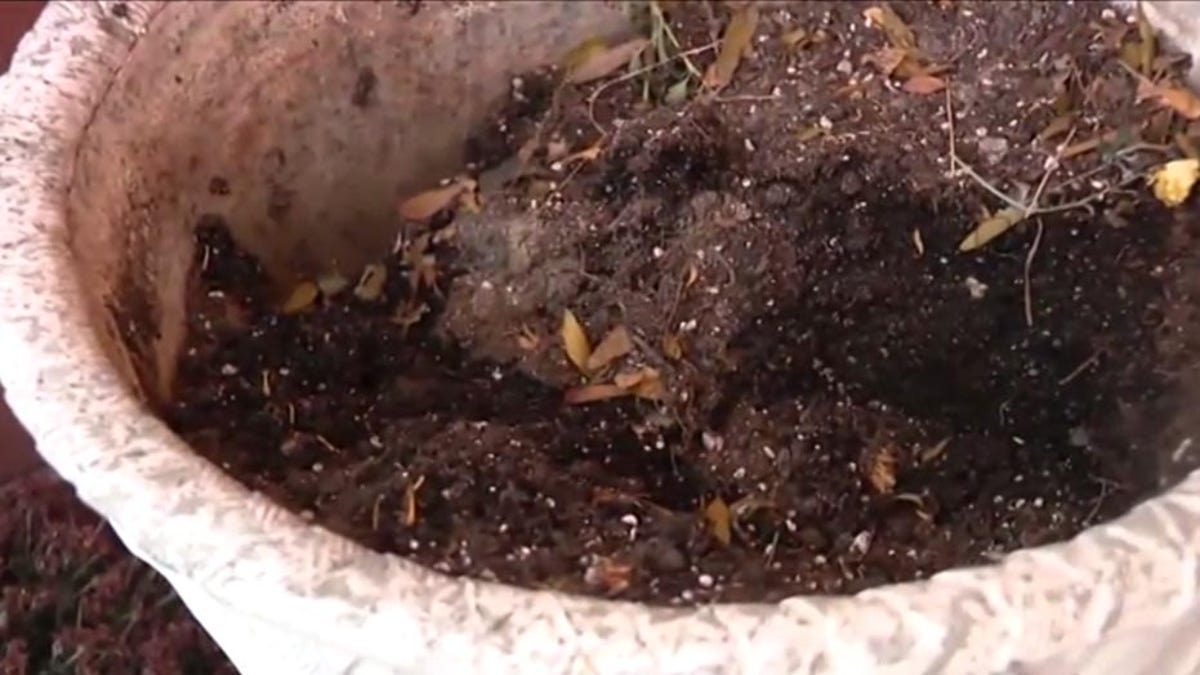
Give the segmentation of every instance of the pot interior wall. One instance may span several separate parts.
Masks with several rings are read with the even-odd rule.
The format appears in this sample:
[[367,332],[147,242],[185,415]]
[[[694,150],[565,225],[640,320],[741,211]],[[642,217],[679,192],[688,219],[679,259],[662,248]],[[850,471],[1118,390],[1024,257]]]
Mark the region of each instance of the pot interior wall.
[[115,21],[110,25],[132,48],[83,138],[72,183],[69,219],[80,279],[107,347],[144,394],[152,399],[167,393],[185,329],[184,297],[193,255],[192,229],[205,214],[222,215],[243,247],[256,254],[279,283],[331,269],[352,273],[387,247],[396,232],[395,197],[428,187],[462,167],[465,139],[509,93],[513,76],[558,60],[573,46],[590,37],[622,33],[627,23],[618,3],[358,3],[167,3],[144,35],[134,36]]

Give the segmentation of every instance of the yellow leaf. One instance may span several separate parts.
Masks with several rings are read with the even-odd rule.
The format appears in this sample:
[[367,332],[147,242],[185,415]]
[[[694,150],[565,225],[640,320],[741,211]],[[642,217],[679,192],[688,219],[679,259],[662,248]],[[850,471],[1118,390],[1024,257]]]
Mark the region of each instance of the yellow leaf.
[[604,367],[613,361],[631,352],[634,346],[627,330],[624,326],[617,326],[605,336],[586,360],[586,370],[595,371]]
[[919,74],[905,81],[901,88],[906,92],[921,95],[927,95],[939,92],[945,89],[947,84],[944,80],[938,77],[926,74]]
[[1183,203],[1189,196],[1193,186],[1200,175],[1200,159],[1179,159],[1168,162],[1157,170],[1151,178],[1155,197],[1168,207],[1176,207]]
[[628,396],[633,392],[625,388],[614,384],[593,384],[570,388],[565,394],[565,403],[574,405],[582,404]]
[[562,65],[564,71],[569,72],[576,69],[597,55],[609,51],[609,46],[605,38],[601,36],[595,36],[587,39],[569,51],[563,58]]
[[894,47],[902,49],[911,49],[916,47],[916,36],[888,4],[868,8],[863,13],[864,17],[871,23],[883,30]]
[[677,361],[683,358],[683,347],[681,338],[675,334],[668,334],[663,336],[662,341],[662,348],[664,356],[669,359]]
[[476,186],[475,181],[467,178],[460,178],[445,186],[425,191],[407,199],[400,204],[398,209],[401,216],[407,220],[420,221],[428,220],[441,211],[449,207],[466,192],[474,190]]
[[884,494],[890,493],[896,485],[897,453],[891,445],[885,445],[872,452],[868,467],[867,478],[877,493]]
[[1158,89],[1157,93],[1160,104],[1173,110],[1182,116],[1190,120],[1200,119],[1200,101],[1192,91],[1182,87],[1163,87]]
[[586,366],[591,353],[590,343],[583,327],[571,310],[567,309],[564,313],[560,332],[565,352],[572,364],[582,372],[586,372]]
[[582,84],[605,77],[624,67],[649,44],[649,40],[642,38],[636,38],[612,47],[592,48],[584,55],[575,66],[569,69],[565,77],[565,81],[572,84]]
[[367,264],[354,290],[354,295],[363,301],[374,301],[381,296],[387,277],[387,272],[385,266],[378,264]]
[[283,304],[281,311],[285,314],[296,314],[307,310],[312,307],[319,295],[319,288],[316,283],[309,281],[304,281],[295,287]]
[[1138,68],[1143,75],[1150,77],[1153,71],[1153,65],[1157,50],[1157,43],[1154,29],[1146,17],[1140,1],[1137,5],[1137,21],[1140,40],[1138,44]]
[[978,249],[1025,219],[1026,211],[1013,207],[1007,207],[980,222],[977,226],[959,245],[959,252],[967,252]]
[[704,515],[710,533],[718,542],[725,546],[731,545],[732,537],[732,515],[729,507],[723,499],[718,496],[711,501],[705,506]]
[[756,3],[749,3],[735,12],[724,32],[720,50],[716,59],[706,71],[703,80],[704,87],[714,92],[722,89],[730,83],[745,52],[751,44],[758,20],[758,9]]

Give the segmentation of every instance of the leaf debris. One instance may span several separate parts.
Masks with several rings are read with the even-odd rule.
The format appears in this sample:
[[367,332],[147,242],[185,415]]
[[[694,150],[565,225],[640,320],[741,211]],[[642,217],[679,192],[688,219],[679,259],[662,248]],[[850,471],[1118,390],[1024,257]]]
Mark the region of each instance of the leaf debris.
[[1172,160],[1163,165],[1156,170],[1150,179],[1155,197],[1166,206],[1173,208],[1179,206],[1187,200],[1195,183],[1200,175],[1200,159],[1189,158]]
[[282,305],[281,312],[285,314],[297,314],[308,310],[313,306],[320,294],[320,290],[316,283],[312,281],[304,281],[295,286]]
[[638,37],[611,47],[602,42],[589,42],[581,46],[582,52],[574,57],[574,63],[570,65],[564,79],[569,84],[583,84],[603,78],[626,66],[651,43],[647,38]]
[[758,8],[755,2],[749,2],[734,13],[723,35],[719,52],[716,59],[705,72],[703,80],[704,87],[712,92],[720,91],[731,82],[744,54],[750,46],[758,21]]
[[706,504],[704,511],[704,517],[709,532],[722,546],[729,546],[732,540],[732,516],[730,508],[721,497],[717,496]]
[[627,329],[623,326],[617,326],[606,335],[586,359],[585,366],[587,371],[593,372],[601,369],[632,351],[634,346]]
[[570,309],[564,310],[560,332],[564,350],[569,360],[577,369],[586,374],[587,370],[587,363],[592,351],[586,332],[576,316]]

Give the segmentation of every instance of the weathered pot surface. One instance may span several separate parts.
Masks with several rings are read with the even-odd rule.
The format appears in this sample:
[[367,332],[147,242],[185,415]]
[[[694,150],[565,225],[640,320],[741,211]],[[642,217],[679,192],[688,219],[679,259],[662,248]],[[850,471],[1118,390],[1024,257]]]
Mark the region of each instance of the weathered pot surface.
[[[392,196],[453,165],[462,139],[513,74],[559,57],[564,46],[623,25],[618,6],[606,3],[430,3],[414,16],[405,3],[102,3],[52,3],[24,43],[0,88],[0,188],[5,206],[0,236],[0,372],[12,406],[33,434],[44,457],[112,524],[132,551],[163,573],[244,672],[971,672],[1194,672],[1200,655],[1189,633],[1200,617],[1196,592],[1200,538],[1200,473],[1113,523],[1095,527],[1068,543],[1014,553],[994,566],[946,572],[928,581],[884,587],[852,597],[798,597],[777,604],[668,609],[580,598],[439,575],[393,556],[378,555],[304,522],[239,485],[189,451],[144,405],[167,384],[182,335],[184,274],[196,215],[211,210],[241,213],[239,237],[273,269],[302,271],[331,263],[353,267],[390,238]],[[384,103],[365,112],[348,110],[347,96],[366,62],[374,65]],[[218,202],[207,190],[210,175],[225,175],[240,188]]]

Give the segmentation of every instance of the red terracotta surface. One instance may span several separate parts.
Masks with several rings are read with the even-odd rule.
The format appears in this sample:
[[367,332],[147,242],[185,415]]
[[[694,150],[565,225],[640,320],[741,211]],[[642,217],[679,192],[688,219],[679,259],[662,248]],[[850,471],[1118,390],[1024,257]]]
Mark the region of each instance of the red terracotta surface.
[[[0,482],[28,472],[42,463],[36,454],[32,441],[3,402],[3,390],[0,386]],[[11,55],[21,37],[35,21],[45,2],[21,2],[0,0],[0,71],[6,71],[10,62]]]

